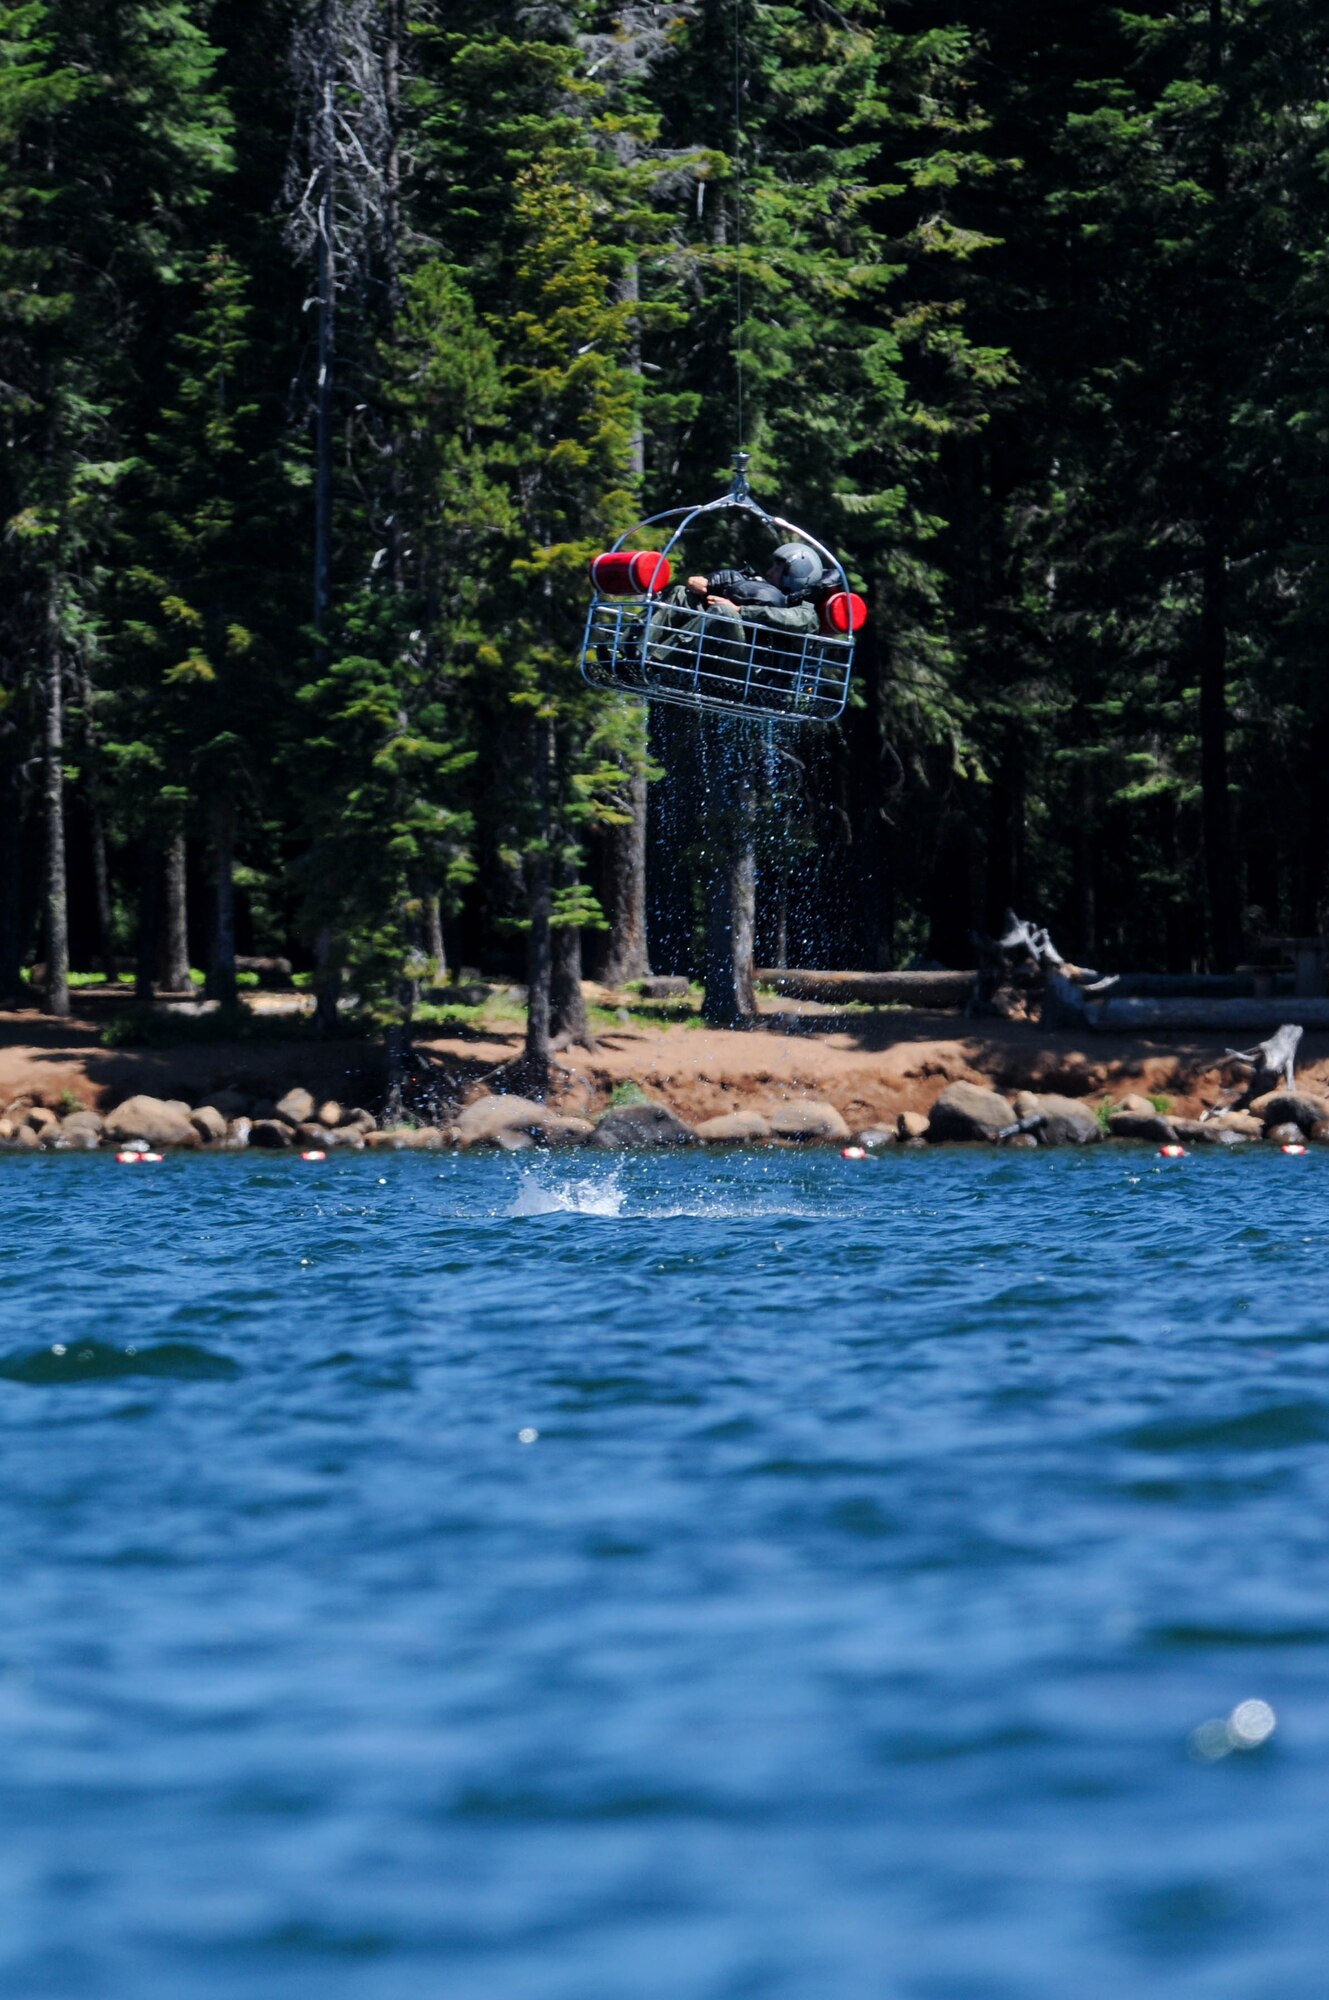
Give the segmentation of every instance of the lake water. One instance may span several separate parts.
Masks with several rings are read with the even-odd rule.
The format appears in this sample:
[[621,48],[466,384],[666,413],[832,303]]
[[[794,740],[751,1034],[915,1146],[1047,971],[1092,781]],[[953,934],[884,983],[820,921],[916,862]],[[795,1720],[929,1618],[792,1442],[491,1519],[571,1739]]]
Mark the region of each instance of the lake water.
[[1202,1153],[1179,1163],[1107,1147],[1079,1154],[905,1153],[858,1163],[790,1152],[696,1158],[225,1157],[123,1169],[105,1155],[0,1161],[0,1576],[0,1992],[37,2000],[1068,2000],[1085,1995],[1297,2000],[1329,1990],[1329,1281],[1329,1157]]

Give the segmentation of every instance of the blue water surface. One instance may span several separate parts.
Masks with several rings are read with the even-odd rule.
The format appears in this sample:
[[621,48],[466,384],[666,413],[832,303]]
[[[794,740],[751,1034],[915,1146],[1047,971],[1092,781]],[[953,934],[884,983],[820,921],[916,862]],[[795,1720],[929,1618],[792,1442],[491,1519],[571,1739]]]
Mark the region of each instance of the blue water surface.
[[[1202,1153],[1179,1163],[1107,1146],[1082,1154],[900,1153],[855,1164],[821,1152],[706,1157],[188,1157],[126,1170],[104,1155],[0,1161],[0,1556],[0,1992],[28,2000],[796,2000],[1067,2000],[1070,1995],[1299,2000],[1328,1991],[1325,1847],[1329,1832],[1329,1154]],[[1277,1719],[1250,1743],[1225,1718],[1254,1699]]]

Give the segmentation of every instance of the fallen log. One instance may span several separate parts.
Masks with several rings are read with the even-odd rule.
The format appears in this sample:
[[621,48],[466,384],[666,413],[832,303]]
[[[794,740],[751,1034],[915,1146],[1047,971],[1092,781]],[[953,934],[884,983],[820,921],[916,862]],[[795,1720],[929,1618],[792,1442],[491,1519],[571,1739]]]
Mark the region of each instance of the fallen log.
[[1256,982],[1253,974],[1136,973],[1105,976],[1084,987],[1085,998],[1091,1002],[1112,999],[1231,999],[1256,997]]
[[[1066,1025],[1079,1024],[1103,1032],[1139,1033],[1159,1031],[1204,1030],[1226,1033],[1260,1031],[1273,1035],[1281,1026],[1289,1005],[1287,998],[1264,1000],[1247,999],[1215,1000],[1200,997],[1163,1000],[1137,999],[1113,999],[1069,1009],[1075,1018]],[[1329,1030],[1329,999],[1296,1001],[1301,1027],[1312,1030]],[[1066,996],[1059,996],[1065,1008]]]
[[897,1004],[929,1009],[963,1009],[974,979],[973,971],[901,971],[883,972],[759,969],[754,972],[755,982],[789,998],[832,1003],[854,1001],[880,1005]]

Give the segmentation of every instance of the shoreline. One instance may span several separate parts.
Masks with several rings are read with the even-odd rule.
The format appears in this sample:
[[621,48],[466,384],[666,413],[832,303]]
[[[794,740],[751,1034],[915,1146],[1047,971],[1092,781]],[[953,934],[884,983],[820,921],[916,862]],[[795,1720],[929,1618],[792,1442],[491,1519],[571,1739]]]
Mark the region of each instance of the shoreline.
[[[623,1024],[596,1030],[593,1045],[559,1052],[547,1099],[506,1144],[585,1144],[608,1112],[625,1131],[634,1096],[710,1143],[762,1142],[807,1143],[917,1138],[943,1093],[958,1085],[995,1094],[1013,1107],[1023,1093],[1070,1103],[1101,1126],[1106,1107],[1136,1099],[1136,1114],[1166,1115],[1184,1140],[1186,1124],[1225,1094],[1221,1036],[1095,1036],[1023,1022],[965,1021],[950,1013],[888,1009],[841,1014],[768,1005],[751,1028],[721,1031],[687,1023]],[[22,1009],[0,1014],[0,1120],[19,1128],[34,1114],[90,1113],[99,1123],[128,1099],[156,1099],[186,1121],[218,1098],[224,1124],[271,1122],[276,1104],[291,1091],[309,1100],[285,1124],[310,1144],[351,1144],[348,1130],[315,1115],[322,1106],[355,1113],[365,1145],[441,1146],[501,1143],[480,1135],[467,1106],[484,1098],[497,1133],[505,1069],[521,1055],[522,1028],[503,1022],[453,1032],[422,1027],[414,1043],[434,1087],[434,1123],[382,1128],[382,1048],[375,1042],[253,1040],[107,1049],[99,1044],[100,1021],[91,1010],[63,1021]],[[1296,1090],[1310,1103],[1329,1100],[1329,1033],[1306,1035]],[[210,1133],[177,1142],[221,1148],[226,1141],[213,1120]],[[724,1136],[704,1130],[717,1119],[743,1122]],[[259,1140],[235,1130],[226,1149]],[[0,1130],[0,1144],[15,1145],[14,1131]]]

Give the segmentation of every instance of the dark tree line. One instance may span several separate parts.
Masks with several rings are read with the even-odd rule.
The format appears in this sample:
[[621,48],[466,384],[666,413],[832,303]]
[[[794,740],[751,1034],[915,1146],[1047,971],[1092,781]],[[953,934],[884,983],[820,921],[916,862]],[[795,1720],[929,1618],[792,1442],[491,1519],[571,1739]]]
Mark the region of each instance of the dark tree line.
[[[70,971],[133,964],[141,994],[180,987],[199,964],[218,999],[235,999],[237,953],[287,951],[312,972],[325,1022],[349,991],[407,1025],[419,991],[462,961],[530,970],[532,1059],[582,1027],[581,974],[705,973],[713,1010],[742,1012],[750,962],[957,963],[1008,903],[1037,913],[1082,961],[1225,968],[1267,932],[1319,930],[1329,901],[1324,650],[1329,478],[1329,20],[1307,0],[1237,0],[1049,10],[975,0],[488,4],[433,0],[24,0],[0,8],[0,991],[68,1012]],[[576,672],[587,557],[644,512],[718,490],[738,436],[736,349],[755,490],[837,546],[872,604],[851,712],[836,731],[744,736],[593,693]]]

